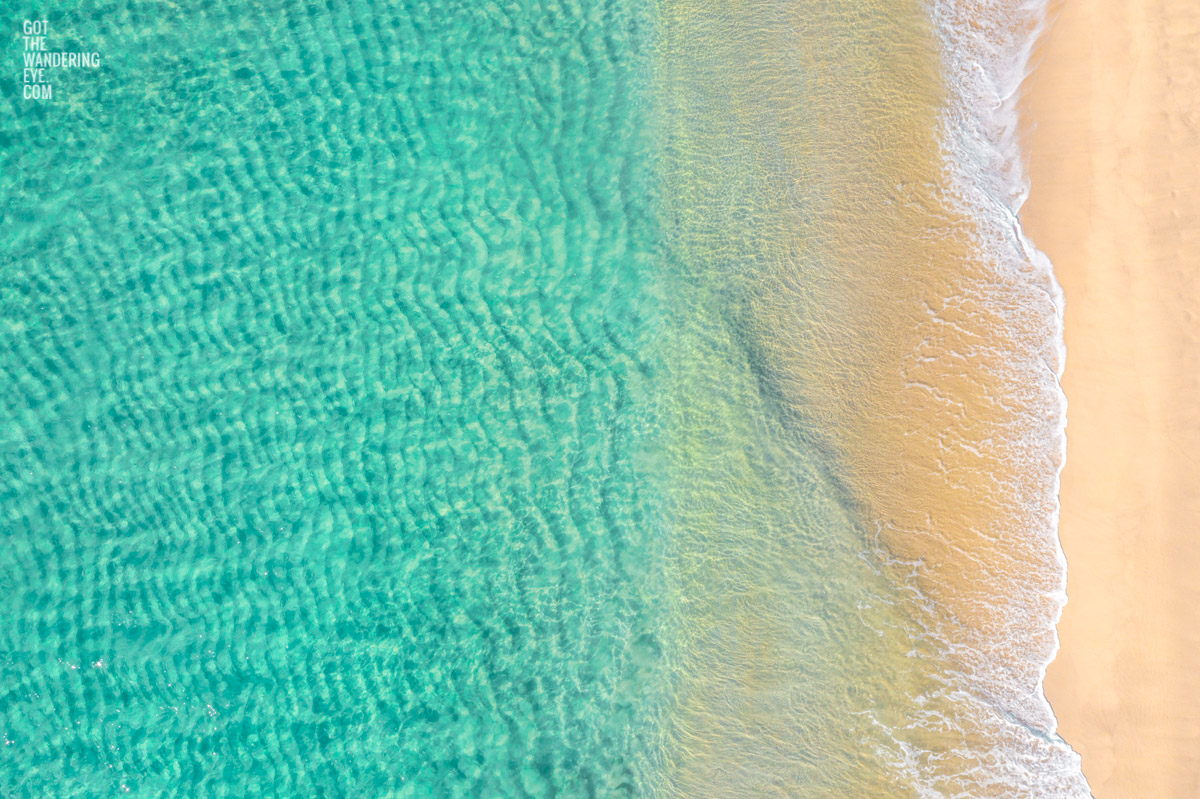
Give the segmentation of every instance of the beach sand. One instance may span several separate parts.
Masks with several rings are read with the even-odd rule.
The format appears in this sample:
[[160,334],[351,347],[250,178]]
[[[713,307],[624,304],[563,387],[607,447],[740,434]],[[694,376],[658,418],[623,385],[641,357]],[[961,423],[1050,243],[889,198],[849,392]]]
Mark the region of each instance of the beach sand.
[[1187,0],[1069,0],[1061,6],[1035,57],[1024,112],[1035,129],[1030,138],[1031,195],[1021,214],[1027,233],[1052,260],[1065,294],[1066,369],[1063,381],[1068,400],[1067,462],[1062,475],[1061,538],[1068,562],[1068,603],[1060,625],[1061,649],[1048,671],[1045,691],[1060,720],[1059,732],[1082,754],[1084,771],[1098,799],[1200,796],[1200,459],[1200,76],[1200,5]]

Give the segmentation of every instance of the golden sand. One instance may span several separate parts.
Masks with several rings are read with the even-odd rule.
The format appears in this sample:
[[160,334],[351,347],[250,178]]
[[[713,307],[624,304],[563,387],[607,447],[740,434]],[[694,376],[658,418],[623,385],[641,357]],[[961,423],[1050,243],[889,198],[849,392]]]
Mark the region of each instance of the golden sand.
[[1036,128],[1031,139],[1031,197],[1022,214],[1028,234],[1052,259],[1066,298],[1068,454],[1062,485],[1061,537],[1069,564],[1069,601],[1060,625],[1062,649],[1047,673],[1047,694],[1059,718],[1061,734],[1082,754],[1084,770],[1098,799],[1200,797],[1200,189],[1200,4],[1186,0],[1067,0],[1040,49],[1030,84],[1028,114]]

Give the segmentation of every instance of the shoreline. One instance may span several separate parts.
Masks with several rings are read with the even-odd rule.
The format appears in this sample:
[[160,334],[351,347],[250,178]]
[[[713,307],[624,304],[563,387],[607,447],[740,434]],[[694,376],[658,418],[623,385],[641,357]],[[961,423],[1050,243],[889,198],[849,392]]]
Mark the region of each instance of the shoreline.
[[1066,362],[1061,384],[1067,397],[1067,459],[1061,475],[1059,538],[1068,562],[1068,601],[1059,624],[1060,649],[1046,671],[1045,693],[1059,721],[1059,734],[1083,756],[1083,770],[1096,797],[1174,797],[1200,794],[1200,593],[1194,578],[1200,565],[1200,454],[1200,411],[1189,402],[1200,396],[1200,193],[1194,185],[1200,170],[1200,56],[1190,44],[1200,32],[1200,10],[1158,0],[1069,0],[1052,4],[1021,103],[1031,189],[1019,218],[1028,237],[1050,259],[1064,294]]

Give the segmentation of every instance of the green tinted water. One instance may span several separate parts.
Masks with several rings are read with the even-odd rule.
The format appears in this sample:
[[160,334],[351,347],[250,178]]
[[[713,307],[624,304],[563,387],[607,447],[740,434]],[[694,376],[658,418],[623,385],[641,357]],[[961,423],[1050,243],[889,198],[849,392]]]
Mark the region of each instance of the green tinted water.
[[636,455],[651,419],[647,397],[650,259],[655,245],[645,127],[638,121],[650,28],[630,5],[430,3],[83,3],[56,6],[49,17],[51,48],[99,50],[103,69],[59,73],[54,104],[24,103],[8,68],[0,194],[4,204],[0,437],[0,506],[3,516],[0,728],[6,737],[0,791],[5,796],[296,796],[615,795],[641,793],[661,650],[649,604],[659,548]]
[[[966,738],[945,711],[956,688],[903,580],[842,468],[835,429],[803,399],[822,390],[804,348],[822,344],[815,327],[860,313],[829,301],[829,266],[860,262],[824,257],[829,220],[858,222],[855,190],[889,183],[842,139],[896,156],[900,117],[929,145],[936,98],[916,93],[884,113],[893,82],[934,80],[931,32],[915,3],[734,4],[329,0],[175,4],[145,0],[67,0],[48,10],[24,1],[9,15],[0,83],[0,674],[0,795],[18,797],[627,797],[909,796],[961,762],[941,756]],[[54,71],[53,102],[23,100],[21,20],[46,17],[50,50],[99,52],[101,68]],[[870,284],[870,259],[841,275]]]

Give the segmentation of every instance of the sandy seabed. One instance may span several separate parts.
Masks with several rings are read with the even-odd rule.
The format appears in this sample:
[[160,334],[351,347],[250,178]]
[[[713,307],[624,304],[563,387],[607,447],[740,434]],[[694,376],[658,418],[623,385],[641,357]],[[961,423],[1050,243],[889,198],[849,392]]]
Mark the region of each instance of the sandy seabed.
[[1052,25],[1036,55],[1024,112],[1033,129],[1030,140],[1031,196],[1021,214],[1027,233],[1050,256],[1065,294],[1066,371],[1062,382],[1068,398],[1067,461],[1062,477],[1061,537],[1068,562],[1068,602],[1060,626],[1061,650],[1047,673],[1046,693],[1060,721],[1060,733],[1082,754],[1084,771],[1098,799],[1200,796],[1200,186],[1200,4],[1190,0],[1067,0],[1051,10]]

